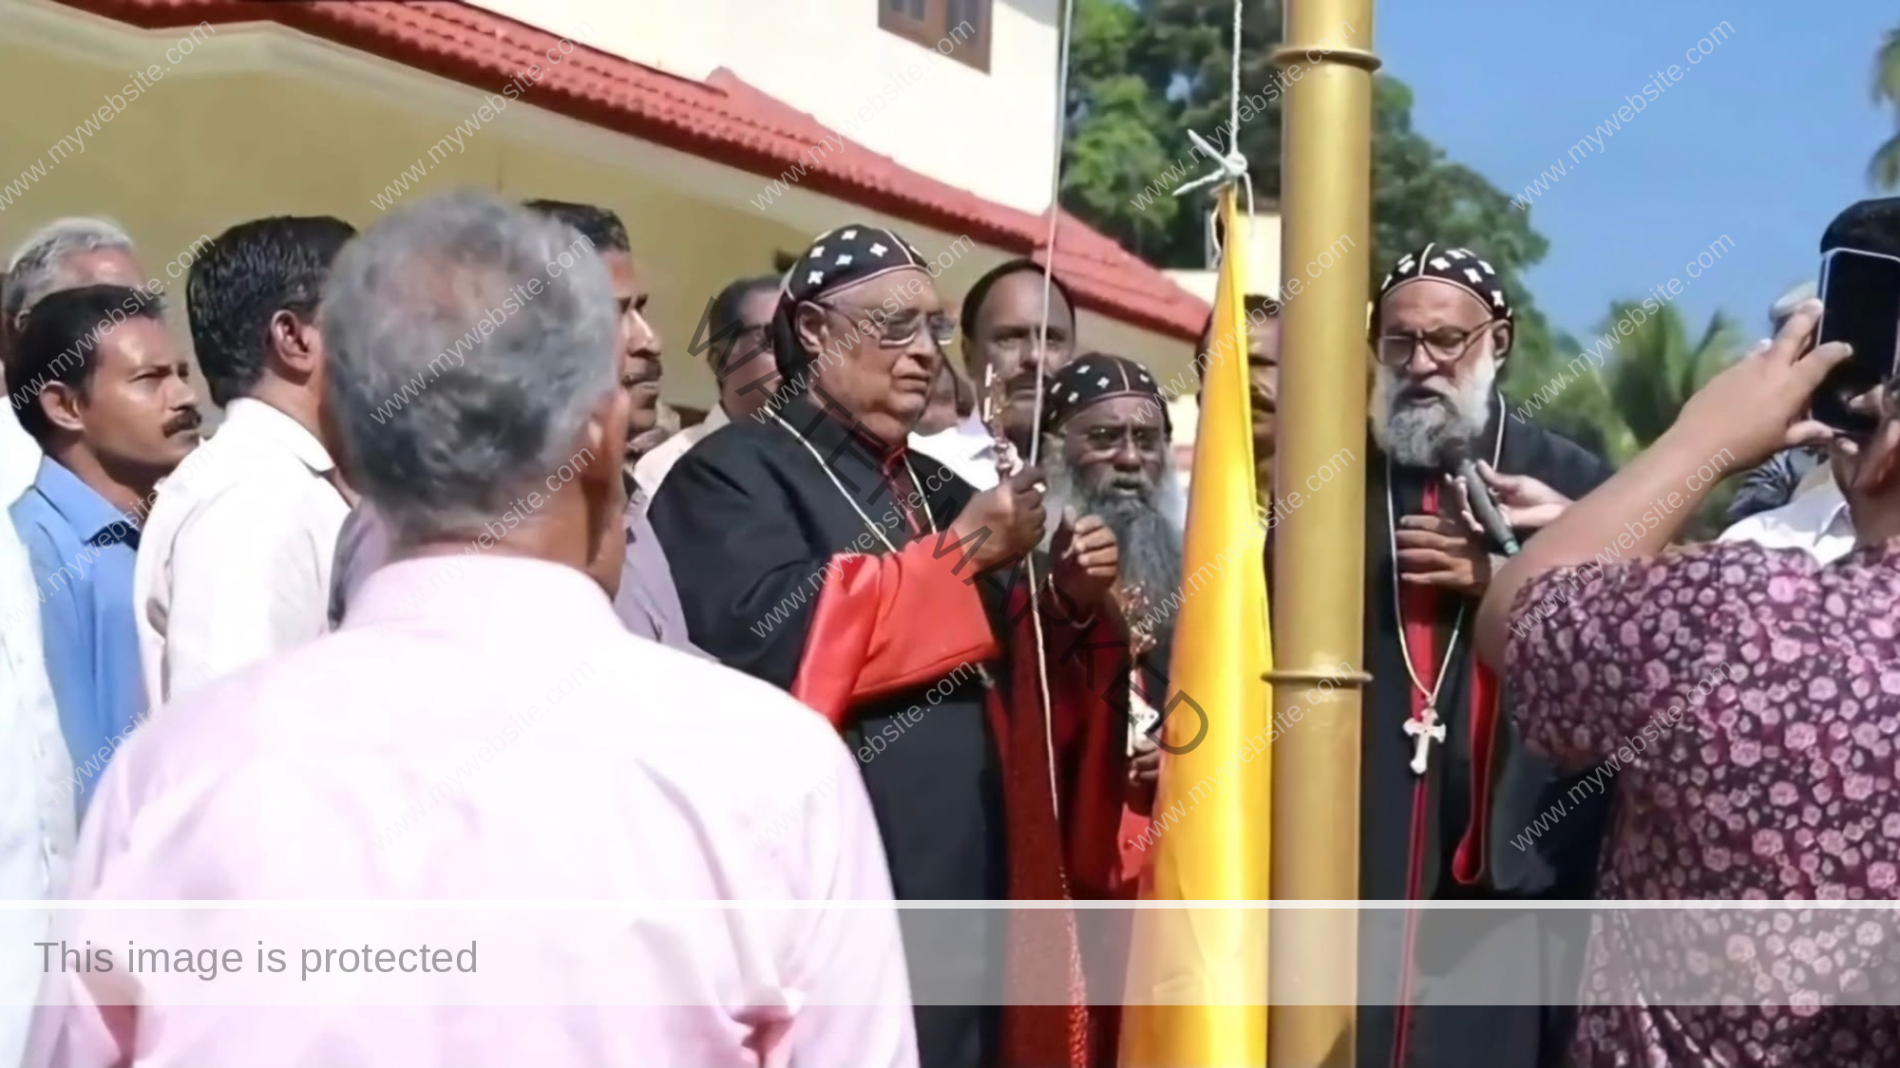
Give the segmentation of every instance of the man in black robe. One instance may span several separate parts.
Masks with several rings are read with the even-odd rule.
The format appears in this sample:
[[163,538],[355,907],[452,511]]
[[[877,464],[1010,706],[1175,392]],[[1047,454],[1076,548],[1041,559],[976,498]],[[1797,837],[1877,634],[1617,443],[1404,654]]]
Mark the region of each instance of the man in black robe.
[[[1125,644],[1110,593],[1116,570],[1115,538],[1098,518],[1062,526],[1049,556],[1035,559],[1035,614],[1021,561],[1044,537],[1043,475],[1027,468],[980,494],[946,467],[906,448],[954,329],[917,250],[883,228],[850,225],[822,235],[787,273],[772,325],[783,384],[762,413],[718,429],[680,459],[656,495],[648,516],[671,564],[692,642],[724,663],[787,689],[831,720],[858,754],[899,899],[1053,899],[1103,896],[1113,868],[1123,769],[1124,710],[1091,690]],[[1028,936],[1012,926],[974,944],[910,949],[923,1066],[1083,1065],[1113,1054],[1092,1038],[1073,923],[1063,912]],[[991,973],[1007,954],[1009,979],[1070,992],[1069,1005],[1014,1005],[1007,1011],[931,1003],[943,977]],[[1048,704],[1043,706],[1039,664],[1047,664]]]
[[[1526,836],[1527,826],[1574,784],[1525,751],[1500,705],[1510,697],[1471,655],[1473,617],[1500,548],[1480,533],[1462,490],[1447,476],[1461,456],[1476,460],[1520,540],[1609,477],[1608,467],[1581,447],[1508,411],[1494,385],[1515,326],[1509,302],[1492,267],[1469,250],[1430,245],[1400,260],[1381,286],[1372,329],[1375,360],[1366,509],[1366,666],[1373,679],[1366,696],[1362,729],[1360,877],[1362,898],[1521,901],[1590,898],[1608,801],[1607,791],[1577,805],[1545,833]],[[1368,910],[1362,914],[1358,1064],[1363,1068],[1526,1068],[1559,1062],[1565,1042],[1587,920],[1580,911],[1578,929],[1527,926],[1474,966],[1468,927],[1449,921],[1458,914]],[[1472,968],[1515,985],[1539,983],[1546,1007],[1531,1004],[1466,1007],[1455,988],[1449,1006],[1420,991],[1459,986]]]

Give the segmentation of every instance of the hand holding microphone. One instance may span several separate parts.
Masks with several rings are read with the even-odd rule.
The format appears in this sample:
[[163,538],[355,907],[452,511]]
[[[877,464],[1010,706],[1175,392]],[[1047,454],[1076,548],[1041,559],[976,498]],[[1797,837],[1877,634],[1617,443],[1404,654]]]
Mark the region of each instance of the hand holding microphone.
[[1465,523],[1475,533],[1489,538],[1501,547],[1505,556],[1515,555],[1519,548],[1514,535],[1515,530],[1535,531],[1551,524],[1573,501],[1531,476],[1499,474],[1483,461],[1473,461],[1468,456],[1459,458],[1454,465],[1457,475],[1447,477]]

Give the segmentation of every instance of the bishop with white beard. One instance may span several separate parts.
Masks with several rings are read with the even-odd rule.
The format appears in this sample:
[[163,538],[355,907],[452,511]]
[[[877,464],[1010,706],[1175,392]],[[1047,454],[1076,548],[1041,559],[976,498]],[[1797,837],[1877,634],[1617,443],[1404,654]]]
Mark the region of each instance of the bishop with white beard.
[[[1495,383],[1514,337],[1513,311],[1495,270],[1474,252],[1434,244],[1401,259],[1381,285],[1371,333],[1374,361],[1366,515],[1366,667],[1372,676],[1362,724],[1360,882],[1363,899],[1490,899],[1504,901],[1591,897],[1608,794],[1577,804],[1542,835],[1523,836],[1527,826],[1573,785],[1523,749],[1501,705],[1511,698],[1471,654],[1473,615],[1490,579],[1496,546],[1478,532],[1447,474],[1461,455],[1484,463],[1508,522],[1529,524],[1528,508],[1548,521],[1549,505],[1583,497],[1612,473],[1603,461],[1566,439],[1507,411]],[[1502,1068],[1533,1068],[1562,1050],[1572,1013],[1562,1008],[1403,1006],[1417,991],[1457,970],[1468,949],[1432,937],[1434,913],[1367,911],[1361,921],[1358,1063],[1364,1068],[1431,1068],[1480,1064]],[[1579,968],[1563,938],[1515,944],[1512,968],[1552,983],[1551,1005],[1572,999],[1575,987],[1560,989]]]

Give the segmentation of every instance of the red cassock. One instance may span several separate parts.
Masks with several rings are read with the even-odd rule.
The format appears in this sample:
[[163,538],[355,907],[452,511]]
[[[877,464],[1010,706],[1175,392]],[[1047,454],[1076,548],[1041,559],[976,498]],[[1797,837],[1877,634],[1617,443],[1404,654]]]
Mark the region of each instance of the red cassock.
[[[943,554],[930,538],[883,555],[841,554],[833,559],[817,603],[792,693],[843,729],[859,702],[933,682],[966,663],[982,663],[1003,675],[987,688],[985,706],[1003,774],[1009,897],[1013,900],[1072,900],[1123,897],[1117,836],[1123,809],[1127,712],[1127,640],[1104,618],[1077,625],[1066,620],[1043,578],[1039,610],[1045,641],[1038,657],[1036,615],[1031,613],[1024,581],[1014,583],[1007,612],[1009,640],[1003,644],[976,588],[959,571],[959,554]],[[1011,915],[1007,976],[1012,991],[1068,993],[1067,1004],[1016,1004],[1005,1007],[1001,1047],[1004,1064],[1016,1068],[1081,1068],[1114,1064],[1114,1006],[1089,1008],[1074,914],[1067,910],[1025,910]],[[1039,664],[1047,664],[1048,718],[1043,713]],[[1094,1001],[1113,1002],[1120,991],[1096,991]]]

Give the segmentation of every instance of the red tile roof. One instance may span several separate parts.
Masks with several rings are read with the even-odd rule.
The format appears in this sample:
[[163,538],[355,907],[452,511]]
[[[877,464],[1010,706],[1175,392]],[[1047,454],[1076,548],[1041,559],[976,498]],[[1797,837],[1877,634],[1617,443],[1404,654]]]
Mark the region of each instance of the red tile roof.
[[[772,179],[799,163],[807,168],[798,185],[885,214],[1022,255],[1038,254],[1046,237],[1047,217],[1010,208],[913,171],[852,141],[814,162],[810,147],[838,135],[816,120],[721,69],[703,83],[579,46],[558,65],[546,65],[546,51],[561,41],[556,35],[489,12],[442,0],[360,0],[348,3],[264,2],[260,0],[62,0],[68,5],[145,28],[172,28],[200,23],[272,22],[488,91],[495,91],[539,61],[546,71],[520,97],[552,111]],[[1209,306],[1109,239],[1064,211],[1057,234],[1055,267],[1083,307],[1145,329],[1188,340],[1197,340]]]

